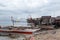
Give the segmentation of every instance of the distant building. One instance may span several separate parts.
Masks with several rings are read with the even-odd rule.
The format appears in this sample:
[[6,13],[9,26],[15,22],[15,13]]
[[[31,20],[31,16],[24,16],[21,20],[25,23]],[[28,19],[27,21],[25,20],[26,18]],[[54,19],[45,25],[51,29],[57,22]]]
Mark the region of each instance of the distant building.
[[41,19],[42,20],[41,24],[47,24],[48,25],[51,18],[51,16],[42,16]]

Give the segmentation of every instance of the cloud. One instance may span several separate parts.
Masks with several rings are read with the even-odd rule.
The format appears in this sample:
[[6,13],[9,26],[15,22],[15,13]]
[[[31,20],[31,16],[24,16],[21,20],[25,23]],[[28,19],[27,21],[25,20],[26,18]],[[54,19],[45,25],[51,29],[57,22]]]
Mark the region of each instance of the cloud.
[[[30,12],[31,14],[36,12],[34,11],[38,11],[36,9],[41,6],[45,5],[46,2],[47,4],[47,0],[43,1],[45,0],[0,0],[0,5],[1,3],[0,8],[0,15],[6,15],[4,16],[8,15],[12,16],[11,15],[15,16],[16,14],[16,16],[21,14],[22,15],[27,15],[28,14],[29,16]],[[3,6],[4,6],[4,7],[3,8]],[[22,17],[22,16],[21,15],[21,17]]]
[[[21,15],[19,14],[23,15],[27,15],[31,14],[31,15],[39,13],[38,14],[37,17],[39,14],[42,15],[45,13],[46,15],[50,15],[50,13],[54,12],[58,10],[60,10],[60,5],[59,7],[60,3],[59,0],[56,1],[56,0],[55,1],[51,0],[0,0],[0,7],[1,5],[0,10],[0,14],[5,15],[11,15],[9,16],[14,15],[12,16],[17,15]],[[48,12],[49,14],[47,14]],[[3,6],[4,6],[4,7],[3,8]]]

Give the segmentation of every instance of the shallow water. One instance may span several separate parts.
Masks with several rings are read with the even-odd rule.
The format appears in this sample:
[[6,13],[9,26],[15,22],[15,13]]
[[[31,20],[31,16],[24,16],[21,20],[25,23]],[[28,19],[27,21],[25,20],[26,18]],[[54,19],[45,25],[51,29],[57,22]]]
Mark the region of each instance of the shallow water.
[[25,39],[20,37],[18,38],[11,38],[7,36],[0,36],[0,40],[22,40]]

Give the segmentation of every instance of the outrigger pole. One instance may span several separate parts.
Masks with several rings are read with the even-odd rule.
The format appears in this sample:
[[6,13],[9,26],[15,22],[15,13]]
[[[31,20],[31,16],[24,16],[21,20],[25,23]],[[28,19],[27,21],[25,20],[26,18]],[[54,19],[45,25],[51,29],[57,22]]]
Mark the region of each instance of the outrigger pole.
[[11,20],[14,28],[14,20],[12,15],[11,18]]
[[16,20],[15,19],[14,21],[13,16],[11,16],[11,20],[13,25],[13,28],[16,22],[21,22]]

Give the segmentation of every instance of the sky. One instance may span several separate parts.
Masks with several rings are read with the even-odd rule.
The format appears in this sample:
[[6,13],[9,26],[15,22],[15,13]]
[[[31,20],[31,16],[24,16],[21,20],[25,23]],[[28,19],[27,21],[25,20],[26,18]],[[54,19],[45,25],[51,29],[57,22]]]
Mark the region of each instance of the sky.
[[59,16],[60,14],[60,0],[0,0],[0,25],[2,25],[7,24],[7,25],[11,23],[10,19],[11,21],[10,17],[13,16],[15,20],[16,19],[19,19],[20,20],[24,18],[28,18],[30,16],[34,18],[44,16],[49,16],[47,15],[52,16]]

